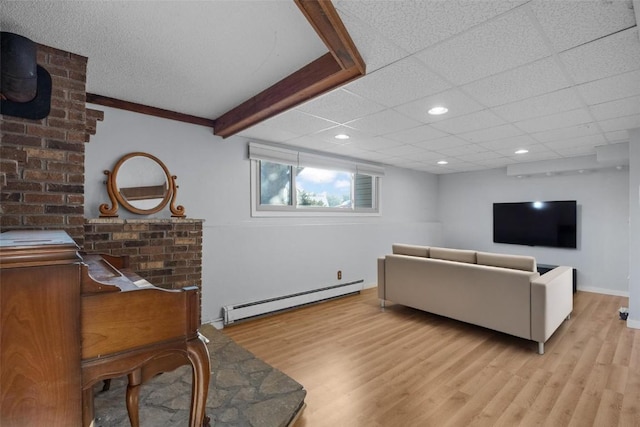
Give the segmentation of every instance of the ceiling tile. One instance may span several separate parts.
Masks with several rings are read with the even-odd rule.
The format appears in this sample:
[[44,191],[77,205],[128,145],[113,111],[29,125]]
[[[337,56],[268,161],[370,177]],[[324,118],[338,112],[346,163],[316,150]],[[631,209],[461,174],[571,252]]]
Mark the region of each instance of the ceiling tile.
[[417,161],[424,162],[431,165],[431,164],[435,165],[437,161],[441,159],[442,155],[437,152],[429,150],[424,150],[424,151],[412,154],[412,160]]
[[463,0],[429,1],[429,7],[425,7],[425,1],[346,1],[342,0],[335,2],[337,9],[348,13],[361,19],[390,39],[395,40],[399,46],[412,53],[419,51],[432,44],[456,34],[507,11],[525,2],[525,0],[510,1],[504,0],[473,2]]
[[590,108],[591,112],[597,120],[604,120],[638,114],[640,114],[640,96],[633,96],[631,97],[609,102],[593,105]]
[[464,84],[535,61],[551,54],[537,29],[533,24],[526,8],[518,8],[505,14],[436,45],[415,55],[430,67],[456,84]]
[[592,117],[586,109],[578,109],[564,112],[560,112],[555,114],[526,120],[514,123],[516,126],[528,133],[533,133],[562,128],[590,122],[592,121]]
[[517,163],[518,162],[508,157],[499,157],[499,158],[480,160],[473,162],[487,169],[493,169],[505,167],[509,164]]
[[561,69],[553,58],[546,58],[524,66],[495,75],[463,86],[463,89],[481,103],[493,107],[554,91],[570,86]]
[[558,157],[557,153],[551,150],[547,149],[540,149],[540,150],[529,152],[525,157],[518,155],[513,154],[509,157],[518,163],[553,159]]
[[592,105],[636,95],[640,95],[640,70],[634,71],[590,82],[576,86],[581,95],[589,105]]
[[533,138],[542,143],[564,139],[575,138],[599,133],[599,130],[594,123],[588,123],[560,129],[556,129],[537,133],[531,134]]
[[237,136],[275,142],[284,142],[301,136],[297,134],[268,126],[263,122],[246,129],[239,133]]
[[469,145],[465,145],[453,147],[449,147],[441,148],[436,151],[448,157],[454,157],[471,154],[479,153],[489,151],[479,145],[471,144],[467,144]]
[[555,151],[563,149],[578,147],[586,147],[584,146],[593,147],[599,145],[607,144],[607,142],[603,134],[595,134],[576,138],[564,139],[559,140],[555,141],[551,141],[544,144],[547,147]]
[[483,110],[466,115],[434,123],[431,126],[443,131],[451,133],[463,133],[505,124],[505,121],[489,110]]
[[534,0],[528,4],[531,8],[551,42],[557,51],[563,51],[635,25],[635,19],[631,1],[560,1]]
[[579,147],[564,148],[555,150],[558,154],[564,157],[572,157],[588,155],[592,155],[596,153],[595,148],[586,146],[577,146]]
[[414,128],[420,126],[422,123],[397,112],[391,109],[387,109],[359,119],[346,123],[346,125],[367,134],[374,136],[385,134],[391,134],[396,132]]
[[465,154],[456,157],[461,160],[471,162],[476,162],[493,159],[496,159],[504,157],[502,154],[492,151],[484,151],[482,152]]
[[376,150],[380,153],[397,157],[402,157],[412,159],[414,159],[414,154],[421,153],[425,151],[424,149],[419,147],[407,144],[403,145],[384,149]]
[[[542,144],[538,143],[534,141],[535,142],[522,145],[516,145],[508,147],[507,146],[496,149],[495,151],[500,154],[517,160],[523,162],[532,161],[532,158],[538,156],[542,153],[547,153],[551,150]],[[525,148],[529,151],[526,153],[516,154],[516,150]]]
[[478,164],[455,159],[448,164],[444,166],[453,172],[465,172],[476,171],[484,168]]
[[429,125],[421,125],[413,128],[391,134],[386,137],[405,143],[415,143],[447,136],[449,134],[438,130]]
[[363,150],[359,156],[359,158],[373,162],[382,163],[386,162],[389,156],[384,154],[373,151],[365,151]]
[[567,88],[511,103],[491,108],[491,110],[506,120],[513,121],[520,121],[536,117],[544,116],[564,111],[572,110],[582,107],[582,103],[574,88]]
[[357,140],[354,142],[359,148],[370,151],[377,151],[394,147],[399,147],[405,144],[398,141],[383,137],[367,137],[361,140]]
[[512,137],[522,135],[523,131],[512,125],[508,124],[507,125],[503,125],[466,133],[458,134],[459,137],[471,142],[484,142]]
[[383,110],[384,107],[372,101],[342,89],[339,89],[300,105],[296,109],[315,116],[339,123],[343,123]]
[[440,92],[450,87],[450,84],[430,71],[419,61],[411,56],[368,74],[366,79],[358,79],[344,87],[349,91],[388,107],[394,107],[411,101],[420,98]]
[[[363,133],[362,132],[345,125],[342,125],[331,128],[325,129],[308,136],[316,140],[334,144],[351,144],[365,141],[372,138],[371,136]],[[339,140],[334,137],[339,134],[347,134],[350,138],[346,140]]]
[[307,136],[303,136],[287,141],[287,145],[318,151],[324,151],[333,148],[334,144],[317,139]]
[[409,55],[409,53],[382,36],[373,28],[356,17],[338,9],[339,14],[348,32],[355,44],[366,65],[366,69],[367,73],[371,73],[376,70],[394,62]]
[[[394,109],[409,117],[411,117],[424,123],[432,123],[467,114],[487,108],[455,88],[429,96],[412,101],[408,103],[397,106]],[[438,116],[428,115],[428,110],[435,106],[444,106],[449,110],[446,114]]]
[[271,128],[293,133],[297,135],[303,135],[334,127],[338,125],[338,123],[331,121],[302,112],[298,110],[288,110],[263,122],[264,125]]
[[635,115],[622,117],[601,121],[598,122],[603,131],[608,132],[638,128],[640,128],[640,113]]
[[605,132],[605,137],[609,143],[615,143],[620,142],[629,141],[629,132],[626,130],[620,130],[622,131]]
[[429,150],[437,150],[466,145],[468,145],[468,142],[462,139],[458,138],[454,136],[446,136],[448,137],[439,138],[432,140],[421,142],[414,144]]
[[628,29],[577,47],[559,54],[560,59],[566,66],[568,71],[576,83],[583,83],[635,70],[640,69],[640,49],[638,49],[638,41],[639,37],[637,27]]
[[325,148],[325,151],[331,153],[341,156],[348,157],[353,157],[358,158],[362,155],[364,151],[350,144],[345,144],[341,145],[335,144]]
[[527,149],[532,146],[539,144],[535,139],[528,135],[520,135],[520,136],[505,138],[506,139],[494,140],[481,143],[479,144],[486,148],[491,150],[495,150],[508,149],[511,154],[518,149]]

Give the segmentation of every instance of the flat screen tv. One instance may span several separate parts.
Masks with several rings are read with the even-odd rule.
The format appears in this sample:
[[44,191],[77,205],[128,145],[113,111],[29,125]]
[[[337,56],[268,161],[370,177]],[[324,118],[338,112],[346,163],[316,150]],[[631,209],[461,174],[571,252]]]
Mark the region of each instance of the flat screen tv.
[[538,202],[493,203],[493,242],[499,243],[566,248],[576,248],[577,222],[577,206],[576,201],[546,201]]

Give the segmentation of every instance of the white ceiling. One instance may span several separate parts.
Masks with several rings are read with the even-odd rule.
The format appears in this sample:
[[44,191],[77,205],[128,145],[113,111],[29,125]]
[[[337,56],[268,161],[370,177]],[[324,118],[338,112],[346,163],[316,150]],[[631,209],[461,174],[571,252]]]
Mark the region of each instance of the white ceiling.
[[[628,129],[640,127],[640,39],[637,25],[639,2],[620,0],[503,0],[357,1],[333,0],[336,7],[367,66],[367,76],[241,132],[241,136],[302,147],[401,167],[439,173],[478,170],[525,162],[593,155],[598,146],[629,141]],[[213,119],[328,51],[292,0],[98,2],[16,1],[0,0],[2,14],[0,23],[2,31],[16,32],[35,41],[88,57],[87,92]],[[436,103],[449,107],[448,114],[431,117],[425,112]],[[348,141],[337,141],[333,135],[342,132],[352,136]],[[521,147],[530,150],[526,155],[513,154]],[[436,165],[437,160],[448,160],[448,165]]]

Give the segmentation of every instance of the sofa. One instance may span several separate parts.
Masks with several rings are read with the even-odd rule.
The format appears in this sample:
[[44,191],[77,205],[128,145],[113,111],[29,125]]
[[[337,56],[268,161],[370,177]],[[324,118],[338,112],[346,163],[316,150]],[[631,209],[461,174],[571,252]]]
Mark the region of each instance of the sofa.
[[391,254],[378,259],[378,294],[382,307],[388,301],[538,342],[538,354],[544,354],[544,344],[563,322],[570,317],[573,307],[573,268],[562,265],[541,275],[537,271],[535,257],[492,253],[468,250],[401,244],[393,244]]

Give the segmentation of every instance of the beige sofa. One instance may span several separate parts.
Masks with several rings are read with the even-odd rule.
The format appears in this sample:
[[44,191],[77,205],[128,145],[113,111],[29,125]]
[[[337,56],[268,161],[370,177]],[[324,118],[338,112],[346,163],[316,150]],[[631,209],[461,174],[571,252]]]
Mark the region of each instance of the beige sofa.
[[538,342],[538,353],[544,354],[544,344],[564,320],[568,319],[573,308],[572,267],[560,266],[542,275],[537,272],[535,258],[531,257],[434,247],[394,244],[392,254],[378,259],[378,294],[383,307],[385,301],[389,301],[495,330]]

